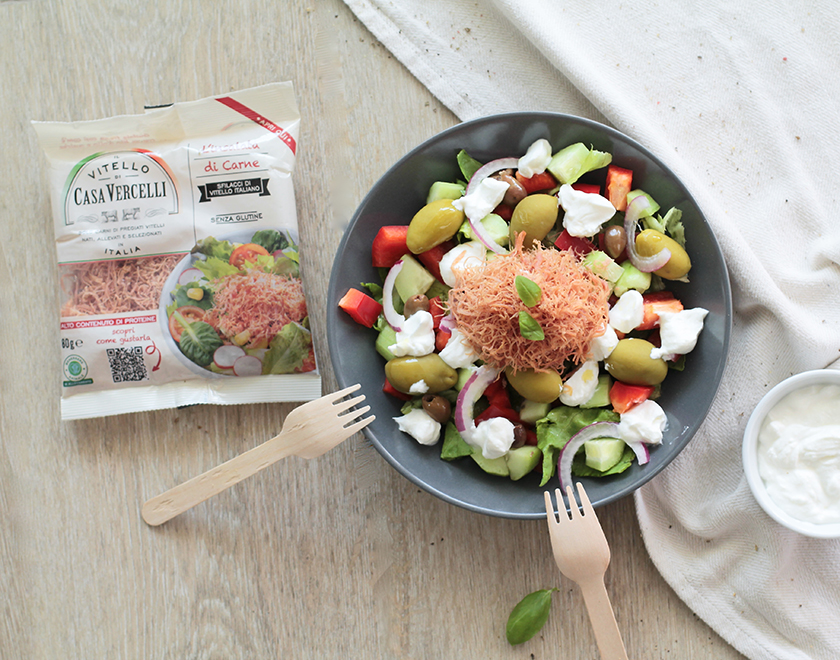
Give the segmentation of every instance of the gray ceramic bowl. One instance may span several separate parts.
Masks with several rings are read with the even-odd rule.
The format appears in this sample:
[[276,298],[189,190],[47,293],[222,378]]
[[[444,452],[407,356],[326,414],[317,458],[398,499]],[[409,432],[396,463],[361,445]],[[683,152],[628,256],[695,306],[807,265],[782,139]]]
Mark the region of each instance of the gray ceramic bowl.
[[[429,139],[402,158],[376,183],[354,214],[336,254],[328,294],[328,340],[335,374],[340,388],[359,381],[377,419],[363,431],[387,462],[413,483],[444,500],[470,510],[499,517],[533,519],[545,517],[543,494],[536,473],[516,482],[486,474],[470,459],[448,462],[439,459],[440,446],[424,447],[398,430],[392,418],[400,415],[400,402],[381,391],[384,380],[384,361],[374,349],[375,332],[358,324],[337,307],[341,296],[361,282],[381,281],[370,260],[371,242],[381,225],[406,224],[424,204],[430,186],[434,181],[461,179],[455,156],[462,148],[483,163],[495,158],[522,155],[534,140],[545,137],[556,150],[578,141],[613,154],[614,164],[634,169],[634,186],[648,191],[665,210],[674,205],[682,210],[692,268],[688,284],[676,282],[670,287],[687,307],[701,307],[710,310],[696,348],[688,357],[684,372],[671,372],[664,383],[659,401],[669,420],[662,446],[653,447],[648,465],[635,464],[621,475],[598,479],[581,479],[595,507],[625,497],[655,476],[686,446],[706,416],[722,376],[731,330],[731,292],[725,263],[711,229],[691,195],[662,162],[641,145],[613,129],[589,120],[559,113],[506,113],[461,123]],[[546,488],[558,487],[556,475]]]

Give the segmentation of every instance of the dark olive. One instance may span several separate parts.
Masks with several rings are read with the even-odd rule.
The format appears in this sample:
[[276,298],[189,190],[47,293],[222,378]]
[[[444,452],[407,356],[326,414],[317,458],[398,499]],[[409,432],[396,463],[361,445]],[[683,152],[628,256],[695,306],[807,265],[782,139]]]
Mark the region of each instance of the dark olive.
[[523,424],[519,423],[515,423],[513,429],[513,441],[512,448],[517,448],[522,446],[525,444],[527,435],[526,430]]
[[412,296],[405,302],[404,309],[404,315],[408,317],[419,311],[430,311],[430,302],[426,295],[422,294],[418,294],[413,296]]
[[509,185],[502,202],[510,206],[514,206],[528,195],[527,191],[524,187],[512,174],[512,170],[504,170],[492,176],[495,178]]
[[609,227],[604,234],[605,245],[608,255],[615,259],[625,250],[627,242],[627,238],[625,230],[622,226],[615,225]]
[[447,399],[441,396],[433,394],[427,394],[422,397],[422,406],[426,413],[436,421],[443,424],[449,421],[451,412],[451,404]]

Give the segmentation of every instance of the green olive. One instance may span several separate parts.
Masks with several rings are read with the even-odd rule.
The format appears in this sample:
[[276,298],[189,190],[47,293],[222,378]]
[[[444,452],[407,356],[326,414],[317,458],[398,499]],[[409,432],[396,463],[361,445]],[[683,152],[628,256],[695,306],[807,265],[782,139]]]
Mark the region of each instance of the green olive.
[[671,253],[671,257],[665,265],[654,273],[665,279],[674,280],[683,278],[689,271],[691,267],[691,261],[686,251],[673,239],[658,231],[651,229],[645,229],[636,238],[635,244],[638,254],[645,257],[655,255],[667,248]]
[[655,345],[645,340],[637,338],[626,338],[620,340],[613,351],[605,360],[605,368],[613,378],[626,384],[634,385],[651,386],[661,383],[665,378],[668,372],[668,367],[665,361],[661,359],[652,359],[649,354]]
[[428,387],[427,393],[437,393],[454,387],[458,379],[457,371],[448,365],[435,352],[420,357],[408,356],[394,358],[388,361],[385,366],[386,377],[393,387],[402,393],[409,393],[412,386],[422,380]]
[[525,398],[540,403],[550,403],[558,398],[562,389],[562,379],[558,371],[539,372],[531,370],[519,370],[514,374],[512,369],[508,367],[505,372],[508,382],[512,388]]
[[553,227],[557,220],[559,206],[557,196],[545,194],[532,194],[523,199],[514,208],[510,223],[510,236],[511,244],[515,243],[517,234],[524,232],[525,236],[524,247],[529,248],[534,241],[543,239]]
[[452,204],[452,199],[439,199],[428,204],[419,210],[412,219],[409,225],[406,239],[408,248],[412,253],[417,254],[425,252],[453,237],[459,229],[465,218],[463,211],[456,209]]

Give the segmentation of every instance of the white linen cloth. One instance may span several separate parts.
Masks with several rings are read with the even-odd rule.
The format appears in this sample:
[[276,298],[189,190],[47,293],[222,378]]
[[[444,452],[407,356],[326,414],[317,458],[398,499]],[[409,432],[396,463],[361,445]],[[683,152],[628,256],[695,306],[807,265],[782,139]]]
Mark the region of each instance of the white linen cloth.
[[840,541],[809,539],[783,529],[763,513],[749,492],[740,461],[741,438],[749,413],[767,390],[790,374],[834,364],[840,354],[840,212],[838,104],[840,97],[840,16],[834,3],[791,0],[784,2],[713,0],[703,3],[609,0],[570,3],[547,0],[344,0],[361,21],[443,103],[463,120],[505,111],[544,110],[564,112],[606,122],[641,142],[666,162],[690,190],[713,227],[728,264],[735,305],[733,333],[725,376],[705,424],[672,465],[635,495],[638,518],[651,559],[679,596],[705,621],[744,655],[756,659],[840,659]]

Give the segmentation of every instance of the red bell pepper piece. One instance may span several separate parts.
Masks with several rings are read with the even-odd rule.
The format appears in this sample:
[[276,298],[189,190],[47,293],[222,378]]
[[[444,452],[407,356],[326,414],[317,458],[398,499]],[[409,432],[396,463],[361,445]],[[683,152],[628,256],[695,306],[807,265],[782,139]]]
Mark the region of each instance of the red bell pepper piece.
[[399,399],[404,400],[409,400],[414,398],[410,395],[399,391],[386,379],[383,386],[382,391],[387,394],[391,395]]
[[351,289],[339,300],[339,307],[349,314],[356,322],[369,328],[373,326],[383,309],[381,304],[366,294],[356,289]]
[[577,183],[572,184],[572,188],[579,191],[591,194],[600,194],[601,189],[599,185],[595,184]]
[[491,403],[490,406],[481,413],[475,417],[476,424],[491,418],[502,417],[508,419],[514,423],[520,423],[521,421],[517,412],[510,408],[504,408]]
[[441,351],[445,348],[451,336],[451,332],[440,328],[435,329],[435,351],[439,353]]
[[491,405],[495,405],[501,408],[512,408],[508,393],[506,387],[506,383],[505,379],[500,377],[491,383],[486,387],[483,395],[487,398]]
[[528,194],[553,188],[557,185],[557,181],[550,172],[545,171],[530,177],[525,177],[519,172],[516,173],[516,178],[525,189]]
[[533,428],[526,426],[526,436],[525,445],[536,446],[538,445],[538,437],[535,430]]
[[627,207],[627,195],[632,189],[633,171],[628,169],[622,168],[615,165],[610,165],[607,170],[605,187],[606,189],[606,196],[613,205],[619,211],[625,211]]
[[560,250],[573,250],[577,255],[581,256],[586,254],[595,249],[595,245],[587,238],[571,236],[565,228],[555,241],[555,246]]
[[502,203],[495,208],[493,212],[503,218],[504,220],[509,222],[511,220],[514,208],[507,204]]
[[683,304],[668,291],[660,291],[662,292],[649,293],[643,294],[643,302],[644,316],[641,324],[635,329],[642,330],[651,330],[658,326],[660,312],[678,312],[684,309]]
[[372,261],[372,265],[376,268],[381,267],[390,268],[405,254],[410,252],[407,246],[406,238],[408,229],[408,225],[397,225],[393,226],[382,226],[373,240],[371,249]]
[[648,399],[655,389],[651,386],[628,385],[619,381],[615,381],[610,390],[610,398],[614,411],[620,414],[627,412],[630,409]]
[[436,279],[442,282],[442,278],[440,270],[440,262],[444,255],[455,246],[455,242],[450,240],[436,246],[427,251],[415,255],[418,260],[423,264]]
[[429,300],[430,308],[430,312],[433,322],[433,327],[436,331],[439,327],[441,319],[446,315],[446,311],[444,307],[441,299],[438,295]]

